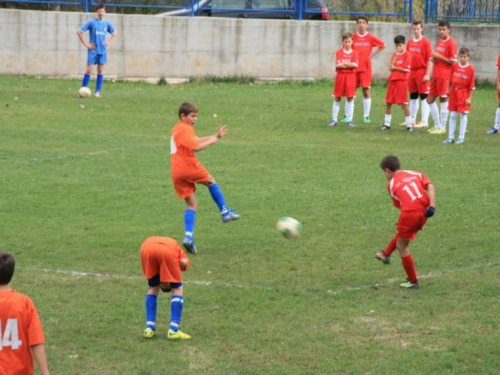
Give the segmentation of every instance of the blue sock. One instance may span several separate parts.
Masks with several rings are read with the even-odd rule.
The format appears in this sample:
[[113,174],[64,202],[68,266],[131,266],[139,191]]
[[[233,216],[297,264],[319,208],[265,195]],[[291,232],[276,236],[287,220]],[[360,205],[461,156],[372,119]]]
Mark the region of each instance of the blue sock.
[[155,323],[157,311],[157,295],[150,294],[146,294],[146,326],[151,329],[155,330]]
[[186,209],[184,217],[185,232],[187,236],[188,235],[192,236],[194,231],[195,219],[196,211],[191,209]]
[[219,187],[217,183],[214,184],[209,186],[209,190],[213,200],[214,200],[218,207],[221,213],[227,210],[226,203],[222,191]]
[[100,93],[102,88],[103,82],[103,76],[102,74],[98,74],[97,76],[96,91]]
[[82,87],[88,87],[89,83],[91,77],[90,74],[84,74],[82,85]]
[[171,301],[171,314],[170,329],[174,331],[175,332],[177,332],[179,328],[179,324],[181,321],[183,305],[183,296],[179,295],[173,295]]

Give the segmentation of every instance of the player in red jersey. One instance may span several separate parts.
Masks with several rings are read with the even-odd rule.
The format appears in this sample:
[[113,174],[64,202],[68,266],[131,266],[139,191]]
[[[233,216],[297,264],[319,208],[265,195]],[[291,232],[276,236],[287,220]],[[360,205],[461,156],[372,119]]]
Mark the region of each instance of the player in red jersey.
[[[451,144],[462,145],[464,141],[467,125],[467,117],[470,110],[473,90],[475,89],[475,74],[474,67],[469,63],[470,55],[468,48],[462,47],[459,52],[459,62],[453,65],[450,76],[449,99],[449,103],[448,108],[450,112],[449,137],[442,144]],[[460,113],[461,117],[459,134],[459,138],[457,142],[454,141],[454,136],[456,124],[457,113]]]
[[384,158],[380,164],[380,166],[389,182],[387,188],[392,199],[393,205],[401,210],[398,220],[396,234],[386,249],[381,253],[376,253],[376,258],[386,264],[390,264],[390,257],[393,251],[397,248],[401,256],[402,264],[407,276],[407,282],[401,284],[400,287],[416,289],[420,287],[412,256],[410,253],[409,246],[410,241],[414,240],[419,230],[422,230],[428,218],[433,216],[435,212],[435,192],[434,187],[428,178],[422,172],[409,170],[401,170],[400,161],[396,156],[390,155]]
[[416,119],[419,107],[419,95],[421,100],[422,106],[421,120],[418,127],[427,127],[430,110],[427,100],[430,88],[430,75],[433,67],[432,56],[432,46],[430,40],[423,35],[423,23],[419,20],[412,21],[412,31],[415,38],[408,40],[407,49],[412,54],[412,63],[409,81],[410,103],[410,113],[414,126],[416,123]]
[[401,105],[404,111],[407,130],[412,132],[412,121],[408,105],[408,81],[411,65],[411,55],[405,48],[405,37],[401,35],[397,35],[394,40],[396,51],[392,56],[389,69],[391,73],[388,79],[388,84],[386,96],[386,111],[384,124],[379,128],[382,130],[389,130],[391,126],[392,112],[392,105],[397,104]]
[[497,134],[500,128],[500,53],[499,55],[496,67],[497,67],[497,79],[496,86],[498,94],[497,95],[499,104],[496,113],[494,126],[489,130],[488,129],[487,134]]
[[[437,43],[435,52],[433,54],[434,64],[432,81],[429,95],[427,99],[434,122],[434,129],[428,129],[431,134],[445,134],[448,115],[448,100],[447,95],[451,68],[457,61],[457,45],[455,40],[451,36],[451,24],[447,21],[439,21],[438,26],[440,37]],[[438,96],[440,99],[441,112],[440,114],[435,100]]]
[[336,74],[333,93],[334,101],[332,109],[332,119],[329,124],[330,128],[336,126],[338,122],[338,115],[341,103],[342,97],[347,97],[346,107],[347,125],[354,128],[353,118],[354,106],[354,100],[356,88],[356,68],[357,70],[359,60],[358,53],[352,49],[353,39],[351,33],[348,32],[343,34],[343,47],[336,52],[335,62],[336,66]]
[[[386,43],[367,31],[368,25],[368,18],[364,16],[358,16],[356,20],[357,32],[353,34],[353,43],[352,48],[359,53],[359,65],[356,72],[356,86],[362,88],[363,92],[363,123],[370,123],[371,97],[370,89],[372,80],[372,68],[371,59],[376,55],[386,48]],[[347,116],[341,121],[346,122],[347,120]],[[346,104],[346,114],[347,112],[347,102]]]

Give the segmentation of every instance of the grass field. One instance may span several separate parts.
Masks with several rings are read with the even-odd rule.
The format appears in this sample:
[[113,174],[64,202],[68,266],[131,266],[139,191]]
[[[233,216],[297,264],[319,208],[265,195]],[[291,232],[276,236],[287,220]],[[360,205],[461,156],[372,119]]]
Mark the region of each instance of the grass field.
[[[475,93],[465,146],[441,145],[446,136],[429,135],[424,129],[409,134],[396,124],[403,120],[401,108],[395,108],[392,131],[377,131],[383,120],[385,87],[375,85],[371,125],[361,125],[361,101],[356,108],[357,128],[328,128],[332,103],[330,82],[265,84],[195,83],[172,87],[133,83],[105,83],[102,100],[76,98],[79,81],[0,76],[0,248],[16,255],[17,268],[12,287],[33,297],[44,325],[49,364],[52,374],[401,374],[497,374],[500,368],[500,230],[500,136],[485,136],[485,132],[492,124],[497,103],[494,88],[480,87]],[[194,337],[188,342],[167,342],[166,337],[170,311],[168,295],[160,295],[158,333],[154,341],[143,340],[145,283],[140,270],[139,245],[150,235],[166,235],[182,241],[184,204],[176,198],[169,175],[169,138],[180,102],[190,100],[201,108],[196,134],[209,135],[226,122],[230,132],[220,143],[197,155],[221,185],[229,204],[243,216],[238,222],[223,225],[206,188],[200,186],[196,233],[198,256],[191,256],[192,267],[185,275],[183,330]],[[382,250],[395,232],[398,211],[391,206],[384,175],[377,165],[386,154],[399,155],[405,169],[424,170],[436,187],[437,212],[411,246],[423,287],[417,291],[399,290],[404,274],[397,253],[388,267],[374,260],[374,252]],[[287,241],[274,230],[280,216],[293,216],[304,224],[303,236]]]

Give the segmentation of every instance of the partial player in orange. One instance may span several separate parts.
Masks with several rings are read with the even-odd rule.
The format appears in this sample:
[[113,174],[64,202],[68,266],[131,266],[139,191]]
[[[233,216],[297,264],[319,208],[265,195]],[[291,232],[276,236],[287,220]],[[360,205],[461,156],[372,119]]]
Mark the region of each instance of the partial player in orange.
[[179,199],[185,200],[187,207],[184,216],[185,234],[183,245],[189,253],[197,253],[194,240],[195,215],[197,208],[197,200],[195,194],[197,183],[207,186],[213,199],[219,208],[223,224],[241,218],[227,207],[223,193],[215,180],[197,159],[195,153],[203,150],[216,143],[226,134],[228,129],[226,125],[219,128],[216,134],[204,137],[196,137],[194,126],[198,118],[198,108],[191,103],[185,102],[180,107],[178,113],[180,121],[173,128],[171,142],[171,169],[173,184]]
[[[435,52],[433,54],[433,59],[434,63],[431,87],[427,101],[430,107],[431,114],[434,122],[434,128],[428,131],[433,134],[445,134],[448,115],[448,98],[447,96],[451,69],[453,64],[457,62],[457,44],[453,37],[451,37],[451,24],[447,21],[439,21],[438,27],[440,38],[437,43]],[[435,100],[438,96],[440,100],[440,114]]]
[[408,105],[408,78],[410,73],[411,63],[411,55],[405,48],[405,36],[399,35],[394,38],[396,52],[392,55],[389,69],[391,73],[388,79],[388,84],[386,96],[386,111],[384,123],[380,129],[383,130],[388,130],[391,128],[392,112],[392,105],[395,104],[401,105],[404,112],[407,130],[409,131],[413,130],[411,117]]
[[15,259],[10,253],[0,252],[0,374],[34,374],[33,356],[36,361],[41,373],[45,375],[49,374],[44,345],[44,335],[41,323],[35,305],[29,297],[11,289],[10,284],[15,268]]
[[[448,108],[450,112],[449,137],[442,144],[453,144],[460,145],[464,143],[465,135],[467,127],[468,115],[470,110],[473,90],[475,89],[475,74],[474,67],[469,63],[470,55],[468,48],[462,47],[459,52],[459,62],[453,65],[450,78],[449,97],[449,103]],[[454,136],[456,125],[457,113],[460,113],[461,117],[459,135],[458,141],[454,142]]]
[[347,32],[343,34],[342,38],[343,42],[343,47],[336,52],[335,60],[336,68],[336,77],[335,77],[333,94],[334,100],[332,111],[332,119],[329,124],[330,127],[335,127],[338,123],[338,115],[340,108],[342,97],[347,97],[346,107],[347,125],[350,127],[354,127],[353,119],[354,107],[354,100],[356,89],[356,71],[359,61],[358,53],[352,49],[353,39],[352,34]]
[[[423,35],[423,23],[419,20],[412,21],[412,30],[414,37],[407,42],[407,49],[412,57],[412,62],[409,80],[410,103],[409,107],[413,125],[418,125],[420,127],[427,127],[430,110],[427,101],[430,88],[430,77],[433,65],[432,60],[432,46],[430,40]],[[420,97],[422,106],[421,117],[421,122],[416,124],[416,120],[419,107],[419,98]]]
[[496,66],[497,68],[497,80],[496,84],[497,92],[498,104],[499,102],[498,107],[496,111],[495,121],[494,125],[491,129],[487,131],[487,134],[491,135],[496,134],[499,132],[500,126],[500,53],[498,59]]
[[395,207],[401,210],[398,220],[396,234],[383,253],[376,253],[376,258],[386,264],[390,264],[390,257],[393,252],[397,248],[401,256],[402,265],[407,275],[407,282],[400,284],[402,288],[418,289],[420,286],[416,270],[414,265],[414,261],[409,249],[409,243],[414,240],[418,232],[422,230],[428,218],[433,216],[435,212],[435,192],[434,187],[428,178],[422,172],[410,170],[401,170],[400,160],[396,156],[388,155],[381,161],[380,166],[389,182],[387,186],[388,191]]
[[181,321],[183,306],[183,289],[182,276],[181,272],[189,270],[190,261],[179,245],[174,239],[166,237],[155,237],[153,236],[146,239],[141,246],[141,262],[144,275],[148,282],[148,291],[146,297],[146,327],[143,334],[144,337],[149,339],[153,337],[156,329],[157,299],[160,289],[164,292],[172,292],[171,307],[171,318],[167,338],[171,340],[188,339],[192,337],[178,329]]

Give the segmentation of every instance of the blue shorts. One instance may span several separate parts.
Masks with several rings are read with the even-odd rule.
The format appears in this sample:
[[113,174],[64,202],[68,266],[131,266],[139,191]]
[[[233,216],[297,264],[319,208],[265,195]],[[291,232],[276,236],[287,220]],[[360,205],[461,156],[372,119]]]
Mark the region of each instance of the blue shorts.
[[[148,286],[153,287],[159,286],[160,284],[160,275],[159,273],[150,279],[148,279]],[[183,285],[183,283],[169,283],[172,289],[178,289],[182,287]]]
[[107,62],[107,52],[102,53],[104,54],[99,54],[94,50],[88,50],[88,57],[87,64],[88,66],[93,65],[105,65]]

